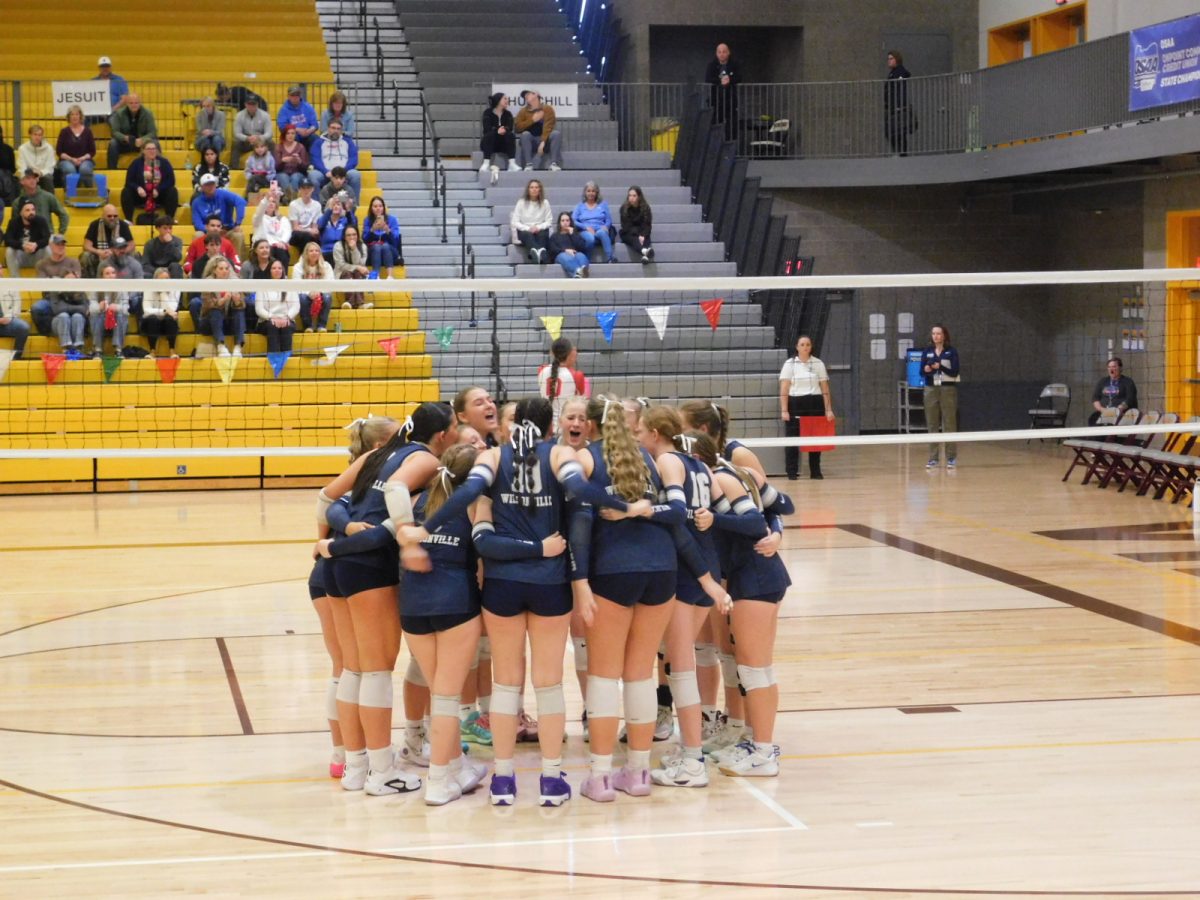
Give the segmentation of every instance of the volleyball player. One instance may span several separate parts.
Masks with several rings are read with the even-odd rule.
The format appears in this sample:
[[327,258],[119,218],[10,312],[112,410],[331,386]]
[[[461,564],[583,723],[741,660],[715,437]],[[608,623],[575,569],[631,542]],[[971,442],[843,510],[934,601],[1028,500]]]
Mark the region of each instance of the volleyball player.
[[501,442],[498,432],[499,422],[496,405],[487,389],[477,386],[468,386],[457,393],[452,402],[453,411],[457,422],[471,426],[482,436],[488,446],[496,446]]
[[344,670],[339,685],[339,711],[344,701],[349,715],[356,704],[366,741],[365,758],[349,753],[342,786],[349,790],[365,789],[369,795],[386,795],[419,789],[421,780],[400,770],[391,742],[392,673],[399,650],[401,632],[396,600],[398,577],[397,544],[391,539],[398,525],[412,522],[412,496],[422,491],[438,470],[438,455],[454,442],[453,418],[448,406],[424,402],[387,443],[352,466],[325,489],[324,497],[339,496],[351,487],[350,518],[375,526],[356,535],[318,544],[321,553],[335,559],[326,571],[332,595],[347,597],[361,671]]
[[[574,396],[564,401],[559,421],[558,443],[576,451],[580,450],[596,437],[594,427],[587,417],[588,400],[581,396]],[[571,616],[570,635],[574,653],[574,665],[584,707],[582,718],[583,737],[586,741],[589,735],[586,708],[587,657],[586,627],[580,614],[576,612]]]

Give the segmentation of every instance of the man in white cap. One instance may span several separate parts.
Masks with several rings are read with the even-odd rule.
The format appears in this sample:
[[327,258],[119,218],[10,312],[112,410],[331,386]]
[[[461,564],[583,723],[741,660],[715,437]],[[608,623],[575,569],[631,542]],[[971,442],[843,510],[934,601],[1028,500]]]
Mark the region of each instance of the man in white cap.
[[[125,105],[125,98],[130,92],[128,82],[122,77],[112,72],[112,60],[107,56],[101,56],[98,60],[98,74],[91,80],[107,80],[109,84],[110,99],[113,112]],[[104,118],[96,118],[95,121],[104,121]]]

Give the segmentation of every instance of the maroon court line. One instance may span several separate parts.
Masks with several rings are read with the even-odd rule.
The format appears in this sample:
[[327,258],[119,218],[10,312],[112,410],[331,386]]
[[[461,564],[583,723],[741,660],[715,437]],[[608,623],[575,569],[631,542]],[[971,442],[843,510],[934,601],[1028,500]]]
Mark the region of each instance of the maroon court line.
[[253,735],[254,732],[242,694],[231,658],[224,638],[219,636],[215,640],[219,651],[231,692],[232,697],[244,735]]

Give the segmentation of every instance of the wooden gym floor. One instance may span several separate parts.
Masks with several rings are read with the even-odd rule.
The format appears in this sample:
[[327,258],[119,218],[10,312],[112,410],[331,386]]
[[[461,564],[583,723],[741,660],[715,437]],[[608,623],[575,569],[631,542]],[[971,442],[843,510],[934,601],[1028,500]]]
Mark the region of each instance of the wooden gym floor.
[[[650,798],[599,805],[578,797],[560,811],[535,807],[536,760],[528,749],[517,757],[523,797],[507,812],[490,809],[482,792],[441,809],[426,809],[418,796],[375,798],[343,793],[325,774],[329,747],[321,712],[328,665],[304,585],[313,531],[311,491],[0,497],[6,591],[0,615],[0,889],[2,897],[212,895],[446,897],[612,896],[634,890],[640,897],[1200,895],[1200,556],[1188,509],[1059,481],[1067,459],[1054,445],[964,446],[958,472],[925,472],[923,448],[842,450],[826,456],[826,481],[791,484],[802,513],[787,533],[786,554],[794,584],[783,606],[775,668],[781,683],[782,774],[778,779],[738,780],[718,775],[707,790],[657,789]],[[573,677],[569,675],[568,777],[577,789],[585,760]]]

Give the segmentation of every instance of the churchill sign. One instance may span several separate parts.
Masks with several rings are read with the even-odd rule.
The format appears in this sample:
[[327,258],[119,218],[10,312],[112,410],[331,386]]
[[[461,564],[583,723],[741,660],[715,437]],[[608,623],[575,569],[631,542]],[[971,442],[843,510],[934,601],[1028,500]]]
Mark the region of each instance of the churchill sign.
[[514,115],[524,106],[521,94],[525,90],[532,90],[541,95],[543,102],[553,107],[556,117],[560,119],[569,119],[578,118],[578,85],[574,83],[526,83],[522,84],[500,83],[492,83],[492,93],[503,92],[509,99],[509,107]]
[[70,106],[79,105],[85,115],[101,115],[108,116],[112,111],[109,93],[109,81],[102,79],[78,81],[52,81],[53,100],[55,117],[64,118]]

